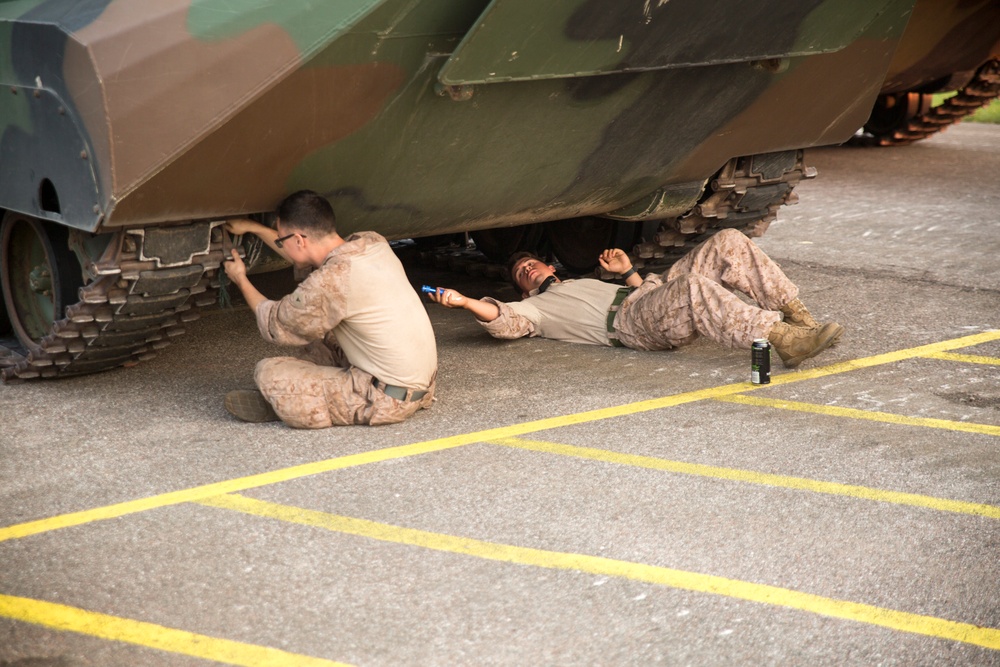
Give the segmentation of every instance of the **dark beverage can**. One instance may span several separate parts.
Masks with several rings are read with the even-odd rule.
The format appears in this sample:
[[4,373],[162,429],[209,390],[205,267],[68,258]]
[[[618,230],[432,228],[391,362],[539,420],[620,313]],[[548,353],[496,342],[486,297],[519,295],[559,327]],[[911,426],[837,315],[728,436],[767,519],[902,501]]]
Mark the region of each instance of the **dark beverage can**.
[[771,371],[770,362],[770,352],[771,346],[767,339],[755,339],[752,344],[751,351],[751,382],[754,384],[769,384]]

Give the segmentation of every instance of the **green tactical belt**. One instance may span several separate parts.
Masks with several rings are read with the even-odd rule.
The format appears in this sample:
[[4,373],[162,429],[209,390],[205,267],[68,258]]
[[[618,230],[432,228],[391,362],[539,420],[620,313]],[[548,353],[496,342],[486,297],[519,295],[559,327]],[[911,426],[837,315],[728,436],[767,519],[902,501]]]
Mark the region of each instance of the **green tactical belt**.
[[415,390],[403,387],[386,384],[373,377],[373,383],[377,389],[381,390],[386,395],[397,400],[411,402],[420,400],[427,394],[427,390]]
[[619,347],[624,347],[624,345],[617,337],[617,333],[614,327],[614,322],[621,304],[634,289],[631,287],[621,287],[618,290],[608,312],[606,324],[609,340],[612,346]]

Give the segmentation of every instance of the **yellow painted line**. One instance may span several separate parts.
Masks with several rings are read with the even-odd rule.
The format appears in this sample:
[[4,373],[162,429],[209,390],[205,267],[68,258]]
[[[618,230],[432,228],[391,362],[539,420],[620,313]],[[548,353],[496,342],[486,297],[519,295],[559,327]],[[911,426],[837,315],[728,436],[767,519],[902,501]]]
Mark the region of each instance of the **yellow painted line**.
[[896,362],[978,345],[1000,339],[1000,330],[991,330],[982,333],[915,347],[847,361],[817,368],[772,374],[770,386],[785,384],[803,380],[819,378]]
[[930,358],[943,360],[977,364],[992,365],[1000,365],[1000,358],[994,357],[981,356],[944,352],[936,352],[923,355],[926,358]]
[[753,385],[747,382],[726,385],[617,406],[539,420],[326,460],[110,505],[51,517],[0,528],[0,542],[16,539],[54,530],[122,516],[217,495],[255,488],[349,467],[418,455],[506,437],[513,437],[550,429],[628,415],[755,390],[760,388],[801,381],[971,346],[1000,339],[1000,329],[937,343],[832,365],[821,368],[775,375],[770,385]]
[[0,542],[63,528],[198,500],[205,497],[264,486],[340,469],[433,452],[464,445],[478,440],[471,436],[458,436],[350,455],[196,487],[101,507],[18,524],[0,529]]
[[627,415],[720,397],[753,389],[757,386],[748,383],[736,383],[617,406],[544,419],[406,445],[345,456],[163,494],[135,500],[0,528],[0,542],[24,537],[53,530],[126,515],[172,505],[197,501],[202,498],[275,484],[325,472],[439,451],[466,445]]
[[843,496],[985,517],[1000,519],[1000,507],[996,506],[872,488],[810,479],[683,462],[572,445],[516,438],[491,441],[492,444],[552,454],[675,473],[729,480],[739,482]]
[[21,538],[49,531],[178,504],[197,501],[203,498],[275,484],[325,472],[450,449],[476,443],[631,414],[709,399],[754,388],[750,383],[737,383],[618,406],[544,419],[417,443],[356,454],[196,487],[102,507],[19,524],[0,529],[0,541]]
[[837,599],[766,585],[662,567],[579,554],[541,550],[418,530],[271,503],[237,495],[201,499],[201,504],[377,540],[515,564],[624,578],[681,589],[790,608],[812,613],[1000,650],[1000,630]]
[[706,399],[752,388],[748,383],[739,383],[603,409],[544,419],[406,445],[345,456],[163,494],[101,507],[18,524],[0,529],[0,542],[29,536],[58,529],[127,515],[172,505],[196,501],[202,498],[275,484],[325,472],[439,451],[494,439],[508,437],[667,407]]
[[1000,426],[930,418],[909,417],[897,414],[799,402],[737,395],[715,397],[720,401],[771,408],[804,412],[831,416],[865,420],[901,425],[925,427],[996,436],[1000,436]]
[[107,640],[111,640],[232,665],[252,667],[332,667],[346,664],[270,648],[222,639],[144,622],[94,612],[56,603],[0,594],[0,616],[62,631],[70,631]]

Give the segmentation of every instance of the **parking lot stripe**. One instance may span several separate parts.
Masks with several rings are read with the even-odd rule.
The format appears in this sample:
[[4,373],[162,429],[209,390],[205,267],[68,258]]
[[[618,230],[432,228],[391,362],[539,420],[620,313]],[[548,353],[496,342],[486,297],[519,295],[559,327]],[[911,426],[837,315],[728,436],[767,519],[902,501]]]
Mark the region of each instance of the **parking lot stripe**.
[[1000,436],[1000,426],[930,418],[912,417],[890,413],[864,410],[828,405],[815,404],[777,399],[768,399],[755,396],[731,395],[715,397],[720,401],[740,404],[811,413],[846,418],[867,420],[902,425],[941,429],[995,436]]
[[470,444],[644,412],[723,396],[737,392],[753,390],[753,386],[748,383],[734,383],[622,405],[548,418],[422,442],[360,453],[292,467],[101,507],[18,524],[0,529],[0,542],[21,538],[49,531],[117,517],[181,503],[196,501],[201,498],[265,486],[330,471],[449,449]]
[[624,578],[681,589],[790,608],[811,613],[1000,650],[1000,630],[816,595],[773,586],[663,567],[588,555],[543,550],[419,530],[267,502],[235,494],[199,499],[199,504],[377,540],[509,563]]
[[[59,529],[198,500],[199,498],[265,486],[330,471],[423,454],[481,441],[479,434],[467,434],[400,446],[374,450],[224,481],[96,508],[23,523],[0,529],[0,542]],[[496,432],[503,432],[508,429],[500,428]]]
[[203,635],[150,623],[89,611],[65,605],[28,598],[0,594],[0,616],[61,631],[70,631],[90,636],[228,664],[252,667],[333,667],[346,664],[288,652],[277,649]]
[[978,345],[1000,339],[1000,330],[990,330],[985,332],[939,342],[846,361],[820,367],[805,369],[797,369],[793,371],[772,375],[770,386],[786,384],[810,379],[814,379],[906,360]]
[[930,358],[943,360],[986,365],[1000,365],[1000,358],[994,357],[981,356],[944,352],[938,352],[922,355],[926,358]]
[[747,382],[736,383],[596,410],[542,419],[534,421],[320,461],[105,506],[46,518],[0,528],[0,542],[172,505],[215,495],[254,488],[348,467],[426,453],[499,438],[519,436],[544,430],[633,414],[785,384],[808,380],[951,350],[965,348],[1000,339],[1000,329],[835,364],[773,376],[771,385],[754,386]]
[[395,447],[385,448],[267,472],[96,508],[13,525],[0,529],[0,542],[21,538],[49,531],[127,515],[186,502],[192,502],[207,497],[265,486],[330,471],[429,453],[476,443],[631,414],[698,401],[753,388],[747,383],[737,383],[601,409],[549,418]]
[[1000,507],[996,506],[872,488],[803,478],[683,462],[593,448],[517,438],[508,438],[501,440],[494,440],[489,443],[540,452],[630,466],[659,470],[674,473],[716,478],[740,482],[851,497],[855,498],[1000,519]]

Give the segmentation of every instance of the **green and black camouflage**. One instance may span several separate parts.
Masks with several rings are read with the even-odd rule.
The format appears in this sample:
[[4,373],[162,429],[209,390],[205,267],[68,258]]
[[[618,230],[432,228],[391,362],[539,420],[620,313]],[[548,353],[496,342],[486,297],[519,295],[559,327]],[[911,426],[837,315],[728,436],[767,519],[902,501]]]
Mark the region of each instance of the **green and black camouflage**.
[[185,0],[0,0],[0,210],[0,265],[9,327],[25,350],[7,357],[6,379],[67,375],[127,365],[154,355],[215,299],[226,238],[221,223],[230,216],[266,216],[287,193],[306,187],[324,194],[335,207],[342,233],[371,228],[393,240],[468,232],[497,255],[541,238],[570,267],[612,242],[683,248],[725,226],[760,235],[800,179],[815,175],[803,162],[803,148],[844,142],[863,125],[884,85],[913,6],[913,0],[759,0],[749,3],[715,0],[567,0],[545,4],[520,0],[348,0],[338,2]]

